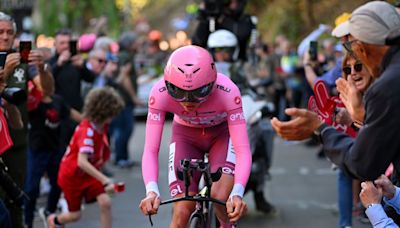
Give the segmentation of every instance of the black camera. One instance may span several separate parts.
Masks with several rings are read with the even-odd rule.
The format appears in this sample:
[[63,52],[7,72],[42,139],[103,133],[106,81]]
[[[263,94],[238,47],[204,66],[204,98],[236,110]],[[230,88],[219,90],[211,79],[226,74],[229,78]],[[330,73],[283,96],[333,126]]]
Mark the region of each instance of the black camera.
[[27,98],[27,94],[26,91],[20,88],[16,87],[6,87],[1,95],[1,97],[11,104],[15,105],[19,105],[25,102]]
[[15,205],[22,206],[25,200],[29,201],[29,197],[26,194],[13,180],[9,175],[6,170],[8,169],[0,158],[0,185],[1,187],[7,195],[12,201]]
[[224,5],[227,4],[225,3],[230,1],[228,0],[204,0],[205,7],[205,11],[206,15],[213,17],[216,17],[222,14],[223,12]]

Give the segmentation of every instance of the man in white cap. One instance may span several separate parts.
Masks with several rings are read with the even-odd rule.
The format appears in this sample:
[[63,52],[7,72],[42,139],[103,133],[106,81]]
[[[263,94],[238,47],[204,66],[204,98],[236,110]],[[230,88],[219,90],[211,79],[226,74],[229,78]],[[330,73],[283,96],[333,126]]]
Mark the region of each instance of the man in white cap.
[[[347,26],[341,31],[348,34],[348,40],[344,43],[344,47],[362,61],[376,80],[367,91],[364,96],[365,112],[364,125],[359,132],[358,137],[354,139],[321,122],[315,113],[304,109],[291,108],[286,110],[287,115],[292,116],[292,120],[285,122],[280,121],[275,117],[271,121],[275,130],[282,138],[290,140],[301,140],[310,137],[313,133],[318,135],[323,145],[326,156],[344,170],[362,180],[376,180],[385,170],[393,162],[395,175],[400,169],[400,141],[398,137],[400,133],[400,77],[398,73],[400,69],[400,16],[393,6],[383,1],[374,1],[365,4],[353,11]],[[377,204],[370,207],[377,207]]]

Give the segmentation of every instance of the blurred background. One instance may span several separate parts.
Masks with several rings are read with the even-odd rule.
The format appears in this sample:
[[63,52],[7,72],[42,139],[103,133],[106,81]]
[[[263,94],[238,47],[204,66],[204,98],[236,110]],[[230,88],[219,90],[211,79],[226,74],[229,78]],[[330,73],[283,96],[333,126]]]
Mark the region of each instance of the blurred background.
[[[67,27],[80,34],[90,32],[100,26],[101,31],[111,37],[116,37],[125,30],[135,30],[140,33],[146,33],[153,28],[162,31],[163,39],[168,42],[168,47],[163,42],[163,48],[173,48],[177,45],[177,39],[181,39],[180,42],[189,37],[193,27],[192,23],[196,23],[195,17],[200,0],[87,0],[83,1],[77,0],[1,0],[0,5],[0,11],[10,14],[15,18],[18,26],[18,31],[32,35],[38,38],[38,46],[51,46],[51,38],[57,29]],[[334,19],[343,12],[351,12],[356,6],[369,1],[361,0],[344,1],[338,0],[249,0],[247,6],[246,13],[257,16],[259,20],[258,29],[264,42],[272,42],[278,35],[283,34],[296,44],[320,23],[334,25]],[[179,35],[178,31],[185,31]]]

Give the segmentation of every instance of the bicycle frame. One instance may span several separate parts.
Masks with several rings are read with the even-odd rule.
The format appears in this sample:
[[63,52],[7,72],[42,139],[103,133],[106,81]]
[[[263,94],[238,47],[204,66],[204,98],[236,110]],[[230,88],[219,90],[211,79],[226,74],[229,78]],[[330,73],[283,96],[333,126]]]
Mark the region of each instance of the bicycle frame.
[[[196,216],[201,219],[202,224],[206,224],[208,222],[211,215],[209,214],[210,203],[214,203],[226,206],[225,202],[215,199],[211,197],[211,191],[212,183],[218,181],[221,176],[222,172],[220,167],[216,173],[211,173],[209,163],[199,159],[185,159],[180,161],[180,166],[182,169],[182,171],[178,170],[177,173],[178,178],[184,181],[185,189],[185,194],[183,197],[175,198],[163,201],[159,204],[161,205],[173,203],[181,201],[189,201],[196,202],[196,209],[192,214],[190,218],[191,219]],[[205,183],[205,187],[194,196],[189,196],[190,177],[192,171],[200,171],[203,175]],[[150,214],[149,218],[151,225],[153,225]]]

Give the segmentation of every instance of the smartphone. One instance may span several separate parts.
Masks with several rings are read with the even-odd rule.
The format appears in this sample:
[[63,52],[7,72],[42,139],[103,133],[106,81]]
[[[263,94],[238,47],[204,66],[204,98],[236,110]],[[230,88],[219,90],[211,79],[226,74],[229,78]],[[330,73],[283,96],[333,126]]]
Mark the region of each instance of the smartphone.
[[77,54],[77,40],[72,40],[70,41],[69,42],[69,49],[71,56],[73,56]]
[[316,41],[310,41],[309,51],[310,57],[310,58],[312,61],[316,61],[318,58],[318,42]]
[[32,48],[32,42],[30,41],[20,41],[19,46],[19,50],[21,58],[21,63],[28,63],[29,54]]
[[9,53],[5,52],[0,52],[0,71],[2,68],[3,70],[5,65],[7,54]]

